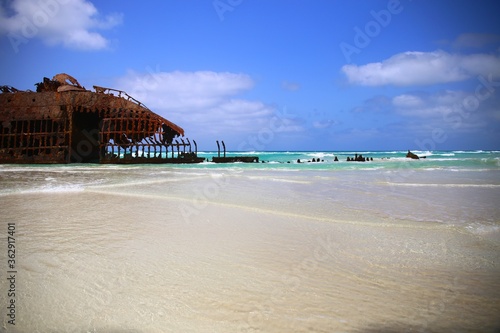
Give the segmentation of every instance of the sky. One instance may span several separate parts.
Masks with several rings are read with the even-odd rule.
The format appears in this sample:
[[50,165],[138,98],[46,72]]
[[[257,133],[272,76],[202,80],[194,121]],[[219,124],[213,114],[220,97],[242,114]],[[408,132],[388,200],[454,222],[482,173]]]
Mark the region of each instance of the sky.
[[229,150],[251,151],[356,150],[500,150],[500,5],[499,1],[403,0],[368,1],[328,0],[164,0],[140,1],[68,0],[0,0],[0,85],[9,85],[22,90],[35,89],[34,84],[59,73],[68,73],[89,90],[95,85],[123,90],[148,106],[151,110],[182,127],[187,138],[197,140],[199,150],[216,150],[216,140],[223,140]]

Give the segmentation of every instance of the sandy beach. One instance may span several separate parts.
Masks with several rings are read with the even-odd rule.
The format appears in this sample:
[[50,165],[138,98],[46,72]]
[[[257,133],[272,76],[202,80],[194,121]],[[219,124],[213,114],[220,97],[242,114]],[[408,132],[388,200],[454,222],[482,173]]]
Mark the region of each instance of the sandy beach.
[[[3,195],[0,202],[4,224],[15,220],[18,255],[17,307],[15,332],[384,332],[494,332],[500,325],[496,315],[500,309],[500,244],[497,232],[472,232],[462,226],[395,216],[387,218],[383,207],[376,208],[377,188],[367,183],[363,192],[357,187],[360,209],[355,210],[347,200],[350,194],[329,197],[327,190],[318,188],[318,182],[341,186],[357,183],[350,173],[336,174],[283,175],[270,172],[186,170],[181,173],[136,175],[140,181],[108,181],[102,184],[88,184],[79,189]],[[420,202],[389,191],[384,199],[408,211],[408,202]],[[6,293],[1,293],[2,304],[6,304]],[[439,212],[444,219],[449,212]],[[3,330],[8,318],[3,316]],[[373,204],[367,215],[370,199]],[[4,250],[0,259],[6,261]]]

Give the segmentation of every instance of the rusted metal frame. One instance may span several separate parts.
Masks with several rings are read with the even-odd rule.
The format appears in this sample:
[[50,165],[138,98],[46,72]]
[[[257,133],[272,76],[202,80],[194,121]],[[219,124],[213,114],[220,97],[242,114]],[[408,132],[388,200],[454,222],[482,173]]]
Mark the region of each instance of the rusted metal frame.
[[156,152],[156,145],[153,139],[154,136],[156,132],[152,121],[149,118],[147,121],[147,127],[148,133],[152,133],[152,135],[151,135],[146,138],[149,144],[149,148],[148,150],[149,156],[151,159],[151,146],[153,149],[153,158],[155,158],[157,157]]
[[98,137],[99,157],[99,161],[103,160],[105,158],[106,154],[106,149],[104,144],[103,146],[103,136],[104,124],[103,120],[105,117],[105,110],[101,110],[99,113],[99,117],[100,121],[98,125]]
[[27,120],[23,120],[22,122],[21,138],[21,146],[23,153],[24,151],[23,155],[27,155],[28,139],[27,135],[28,136],[27,132],[28,132],[29,121]]
[[[157,132],[154,137],[154,141],[157,145],[159,149],[159,157],[162,158],[162,155],[163,145],[161,141],[162,140],[157,140],[157,135],[161,135],[159,134],[158,134],[161,130],[161,125],[159,129],[157,129]],[[155,149],[155,153],[156,155],[156,151]]]
[[[148,119],[143,119],[139,120],[123,114],[119,121],[122,128],[111,130],[111,126],[108,126],[107,132],[108,134],[107,138],[102,140],[108,142],[112,134],[118,135],[122,134],[124,139],[128,139],[128,142],[120,142],[119,144],[114,140],[118,147],[122,147],[125,151],[129,150],[129,154],[133,154],[135,148],[135,156],[148,158],[145,149],[155,144],[145,140],[150,137],[148,130]],[[133,125],[138,125],[138,128]],[[150,149],[147,153],[150,154]]]
[[13,140],[14,140],[13,144],[13,148],[17,149],[16,150],[21,148],[21,142],[20,140],[21,136],[20,132],[21,133],[22,124],[20,120],[16,120],[14,123],[15,125],[13,133]]
[[[143,143],[142,145],[141,142],[143,140],[138,140],[140,135],[139,128],[139,121],[137,120],[133,122],[132,123],[129,119],[128,125],[130,126],[128,128],[132,137],[132,143],[136,150],[135,158],[139,157],[138,153],[140,147],[140,150],[142,154],[143,157],[144,155]],[[140,116],[136,114],[136,118],[140,118]],[[138,127],[135,129],[134,125]]]
[[[26,136],[25,138],[26,127],[25,129],[26,120],[22,120],[21,123],[21,130],[19,134],[19,138],[20,146],[19,146],[22,150],[22,152],[25,152],[27,144],[26,143]],[[21,153],[23,154],[21,155],[25,155],[25,153]]]
[[119,138],[120,142],[120,145],[124,152],[123,153],[123,158],[127,158],[127,152],[130,147],[129,143],[128,138],[126,135],[128,128],[127,120],[124,117],[123,111],[121,111],[120,116],[120,126],[121,124],[120,130],[120,134]]
[[[108,146],[111,146],[111,154],[110,159],[115,159],[115,147],[116,149],[116,158],[120,159],[121,149],[121,144],[120,140],[122,132],[118,130],[120,130],[123,124],[121,118],[112,117],[108,114],[109,118],[103,119],[103,128],[105,127],[108,129],[102,133],[106,135],[105,136],[102,141],[103,144],[106,145],[105,151],[107,151]],[[110,140],[113,139],[113,143],[111,145]]]
[[46,152],[45,148],[47,145],[47,140],[46,123],[45,119],[41,119],[40,121],[39,119],[40,125],[40,133],[43,133],[38,136],[40,136],[39,141],[39,147],[40,149],[44,149],[43,153],[47,153],[47,150]]
[[[51,131],[50,132],[52,133],[53,132],[54,128],[54,125],[52,120],[47,120],[47,132]],[[55,139],[53,135],[54,134],[51,134],[48,138],[49,145],[54,145],[56,140]]]
[[14,120],[16,121],[13,121],[14,126],[13,129],[14,129],[13,134],[13,145],[12,147],[17,150],[21,149],[22,147],[22,141],[23,125],[23,121],[19,120]]
[[46,120],[41,120],[40,128],[42,133],[38,134],[40,136],[39,143],[39,148],[44,150],[43,153],[46,154],[50,154],[50,150],[46,150],[48,149],[46,148],[49,144],[48,139],[48,134],[46,130]]
[[32,135],[33,128],[32,128],[34,124],[32,120],[27,120],[26,123],[27,127],[25,135],[26,137],[26,154],[27,156],[31,156],[35,155],[35,144]]
[[142,141],[145,141],[148,152],[147,153],[147,158],[151,158],[151,145],[148,140],[146,140],[149,135],[149,120],[147,119],[143,119],[144,123],[144,127],[143,132],[144,133]]
[[68,124],[71,129],[72,119],[66,115],[66,118],[57,118],[52,121],[52,131],[50,136],[51,138],[52,146],[56,147],[55,149],[51,148],[50,155],[54,156],[58,156],[61,151],[65,151],[64,162],[69,164],[71,161],[72,145],[72,139],[71,132],[66,133]]
[[[125,121],[121,116],[120,118],[116,118],[116,120],[119,125],[119,126],[116,130],[120,131],[116,134],[115,138],[119,147],[119,158],[123,158],[125,157],[127,152],[127,148],[128,148],[125,143],[125,137],[124,130],[126,125]],[[123,153],[120,152],[123,150]]]
[[[107,135],[107,139],[104,139],[103,143],[107,145],[108,145],[111,139],[111,130],[116,129],[117,124],[117,120],[113,118],[111,123],[111,119],[110,117],[109,124],[110,124],[108,128]],[[119,159],[119,152],[120,148],[116,141],[116,137],[114,137],[113,140],[112,154],[111,158],[114,158],[114,151],[115,145],[117,148],[117,156]]]
[[[145,105],[141,102],[137,100],[129,95],[124,91],[118,90],[116,89],[97,86],[94,86],[94,87],[98,93],[105,93],[110,91],[113,92],[118,92],[118,96],[116,96],[133,102],[139,106],[145,109],[146,111],[151,112],[151,110]],[[150,115],[151,114],[147,114],[147,116],[150,116],[155,119],[171,128],[180,135],[183,135],[184,133],[183,129],[166,119],[158,115],[154,114]],[[123,95],[127,96],[125,98],[121,95]]]
[[[8,148],[10,145],[8,143],[9,138],[10,140],[10,136],[7,136],[11,133],[7,134],[9,128],[7,126],[3,126],[3,123],[2,126],[2,132],[1,143],[1,147],[5,148],[5,150],[2,149],[2,153],[3,155],[7,155],[9,151]],[[4,144],[5,141],[5,146]]]
[[[150,137],[154,145],[154,154],[155,158],[162,157],[161,153],[162,147],[162,146],[161,142],[157,141],[157,136],[161,128],[161,126],[155,122],[151,122],[150,124],[153,135]],[[157,147],[160,151],[158,156],[157,154]]]
[[[109,152],[111,146],[111,154],[106,159],[114,158],[115,150],[116,145],[118,152],[118,157],[120,148],[129,148],[135,147],[137,153],[136,157],[155,158],[162,157],[163,148],[164,144],[168,155],[168,146],[156,137],[162,137],[162,123],[156,119],[147,117],[143,114],[141,119],[133,118],[123,113],[119,119],[114,118],[103,119],[103,124],[101,134],[101,145],[104,151]],[[117,142],[116,137],[121,134],[130,134],[134,139],[136,143],[130,142],[126,144]],[[132,122],[140,127],[137,128],[134,127],[130,128]],[[114,137],[113,143],[110,142],[112,137]],[[120,124],[120,128],[113,124]],[[186,144],[183,142],[182,146],[185,148]],[[143,154],[139,154],[139,150],[142,150]],[[153,146],[153,153],[150,151]],[[179,151],[181,145],[179,143]],[[148,150],[146,153],[146,147]]]
[[160,123],[161,124],[157,125],[156,130],[154,137],[154,141],[157,145],[159,148],[159,155],[157,155],[161,158],[163,158],[163,149],[165,146],[166,150],[165,159],[167,156],[168,152],[168,148],[166,148],[164,143],[162,140],[163,134],[162,124]]
[[24,124],[24,120],[20,120],[16,122],[16,128],[15,147],[19,150],[19,154],[22,155],[23,142]]
[[[138,136],[139,136],[138,131],[140,125],[138,119],[134,119],[133,121],[129,120],[127,122],[127,130],[129,135],[130,133],[132,145],[135,150],[135,157],[139,157],[139,152],[140,146],[141,144],[139,140],[137,140]],[[139,118],[139,115],[135,115],[135,118]],[[135,129],[134,125],[138,127]],[[141,152],[143,153],[143,151],[141,148]],[[131,157],[134,157],[133,153]]]
[[[109,114],[108,116],[110,117],[108,122],[109,124],[107,133],[107,137],[105,140],[106,144],[110,143],[111,137],[111,133],[112,131],[117,129],[118,127],[118,119],[114,118],[111,118]],[[114,149],[116,145],[117,150],[117,154],[116,155],[119,160],[120,156],[120,147],[117,141],[117,139],[116,134],[113,138],[112,154],[110,158],[114,158]]]
[[[7,137],[5,132],[6,132],[7,127],[4,127],[3,124],[0,124],[1,128],[0,141],[0,147],[3,148],[4,146],[4,139],[6,142]],[[7,150],[8,145],[6,143],[5,147]]]
[[[150,141],[150,145],[152,145],[154,150],[153,157],[156,158],[157,158],[157,152],[156,154],[157,148],[157,144],[155,140],[155,135],[157,134],[158,128],[156,125],[156,121],[150,120],[148,120],[148,131],[153,134],[152,135],[148,136],[147,140]],[[160,145],[160,149],[161,151],[161,147]],[[161,153],[160,156],[161,158]]]
[[[144,131],[142,130],[141,132],[141,125],[143,125],[144,121],[140,115],[136,115],[137,120],[132,124],[132,126],[131,130],[136,149],[136,158],[139,157],[144,157],[145,153],[145,146],[143,140]],[[138,154],[139,150],[141,153],[141,155]],[[136,127],[138,128],[134,128],[134,124]],[[141,138],[140,140],[138,139]]]
[[[143,119],[140,114],[136,115],[137,120],[132,126],[133,135],[136,146],[136,159],[137,157],[144,158],[145,156],[145,150],[146,146],[144,143],[144,137],[145,133],[144,128],[144,119]],[[138,153],[139,148],[141,152],[141,156],[140,157]],[[138,127],[135,130],[134,125]],[[142,125],[142,129],[141,131],[141,127]]]
[[142,140],[146,142],[146,146],[148,150],[147,157],[148,159],[151,158],[151,145],[153,145],[154,146],[147,137],[144,137],[146,138],[142,138],[144,139]]
[[125,95],[127,100],[135,102],[136,104],[149,110],[144,104],[126,93],[125,91],[118,90],[118,89],[102,87],[94,85],[95,86],[93,86],[97,93],[106,93],[110,94],[114,96],[111,92],[116,92],[118,93],[118,97],[124,98],[121,94]]
[[134,157],[133,150],[134,148],[135,150],[135,155],[137,158],[138,148],[138,144],[136,140],[135,139],[135,135],[133,128],[134,122],[130,121],[132,120],[127,120],[127,136],[130,135],[130,141],[131,149],[130,147],[131,153],[131,157]]
[[165,148],[165,158],[168,158],[168,149],[169,145],[165,142],[163,140],[165,132],[164,133],[163,127],[163,123],[159,121],[159,125],[157,129],[157,137],[155,137],[159,145],[160,149],[160,157],[163,157],[163,148]]
[[[114,154],[114,148],[115,147],[111,146],[111,154],[109,154],[108,149],[110,145],[109,140],[110,142],[109,127],[110,129],[110,127],[107,120],[106,122],[106,116],[103,111],[100,125],[99,134],[99,142],[100,160],[102,161],[107,159],[111,159]],[[108,129],[106,132],[105,129]]]
[[38,156],[40,151],[40,146],[41,136],[37,134],[40,132],[37,128],[39,124],[40,120],[30,120],[28,126],[28,144],[31,155]]
[[25,123],[25,129],[23,134],[25,142],[25,148],[27,157],[28,156],[31,156],[28,154],[32,153],[32,149],[31,134],[31,120],[26,120]]
[[0,124],[2,128],[2,133],[1,142],[0,140],[1,147],[5,149],[4,153],[9,152],[10,143],[11,135],[11,130],[12,126],[10,122],[9,121],[10,129],[9,126],[4,126],[2,122],[2,124]]
[[[116,138],[113,139],[113,143],[111,143],[111,128],[113,125],[111,122],[112,118],[109,118],[109,112],[107,112],[105,116],[104,116],[102,120],[101,131],[101,144],[103,148],[105,159],[113,159],[115,154]],[[110,155],[107,148],[111,147],[111,153]],[[104,131],[105,127],[108,130]]]
[[16,135],[14,131],[13,132],[14,128],[12,126],[12,121],[11,124],[11,129],[9,131],[10,133],[9,138],[8,147],[12,147],[11,148],[15,146]]
[[32,150],[31,131],[31,120],[26,120],[26,126],[24,134],[23,132],[26,148],[25,146],[26,156],[31,157],[33,152]]
[[[117,146],[118,154],[117,152],[117,157],[120,158],[121,152],[121,148],[120,144],[121,134],[115,134],[114,138],[114,142]],[[121,130],[122,123],[122,119],[116,118],[112,118],[115,125],[114,129],[112,130],[117,131]]]
[[[10,138],[10,128],[9,130],[8,126],[4,126],[2,122],[1,126],[2,130],[1,139],[1,146],[6,149],[10,146],[9,142]],[[5,141],[5,146],[4,144]]]
[[148,118],[147,114],[143,113],[140,118],[142,118],[136,123],[141,127],[136,130],[137,136],[138,146],[140,146],[142,153],[140,157],[149,159],[152,158],[151,153],[151,146],[154,150],[153,157],[156,158],[157,145],[153,139],[157,132],[156,126],[157,120]]
[[[43,119],[41,121],[41,131],[45,134],[43,138],[43,145],[44,147],[48,145],[49,144],[48,140],[47,127],[47,120]],[[46,153],[47,153],[46,149],[45,152]],[[42,140],[41,141],[42,143]]]
[[[2,133],[1,142],[2,148],[3,148],[7,149],[10,145],[9,144],[10,137],[10,133],[7,132],[10,132],[7,126],[3,126],[3,123],[2,125]],[[4,144],[5,142],[5,146]]]
[[[76,111],[70,104],[69,109],[69,113],[67,109],[66,113],[67,121],[70,129],[74,128],[73,123],[73,118],[72,116],[74,111],[80,112],[81,110],[81,106],[78,106]],[[68,141],[67,143],[69,148],[68,149],[68,153],[66,159],[66,163],[70,163],[71,162],[72,150],[73,144],[72,146],[73,140],[72,135],[69,135]],[[59,136],[60,135],[56,134],[56,142],[60,141],[59,140]]]
[[145,130],[148,134],[144,136],[144,140],[147,142],[148,150],[148,158],[151,158],[151,148],[152,146],[154,150],[153,154],[153,158],[156,158],[156,145],[153,140],[152,138],[155,134],[155,130],[152,119],[146,119],[145,122]]
[[13,131],[12,125],[12,121],[11,124],[11,129],[9,129],[9,134],[8,147],[14,147],[15,143],[16,135]]
[[178,141],[177,139],[176,141],[177,156],[178,158],[180,154],[180,147],[181,145]]
[[[39,121],[39,124],[40,132],[43,132],[44,134],[39,136],[39,141],[38,141],[40,150],[41,149],[43,148],[47,145],[46,138],[46,134],[44,126],[45,125],[45,121],[46,120],[42,119],[37,121]],[[46,152],[44,149],[44,153]]]
[[163,133],[163,129],[161,125],[158,130],[157,142],[159,143],[160,151],[160,157],[163,157],[163,148],[165,148],[165,158],[168,157],[168,146],[162,141]]
[[149,143],[145,140],[147,135],[146,123],[147,121],[142,116],[141,118],[142,134],[141,144],[142,143],[143,158],[147,147],[148,152],[147,153],[147,157],[145,158],[150,158],[150,150]]
[[183,152],[185,155],[186,151],[186,144],[183,139],[184,138],[180,138],[180,139],[182,143],[183,148]]
[[22,149],[21,150],[21,155],[25,155],[22,152],[23,145],[23,141],[24,125],[24,120],[20,121],[20,131],[18,137],[19,135],[18,144],[18,148]]
[[[71,132],[72,127],[67,126],[69,125],[68,121],[67,121],[63,123],[63,127],[64,139],[65,137],[64,142],[68,143],[70,139],[71,140]],[[68,154],[71,147],[71,145],[67,145],[68,149],[67,147],[68,152]],[[68,157],[68,163],[70,162],[69,155]]]
[[49,143],[51,146],[55,145],[57,141],[57,136],[54,132],[55,128],[54,123],[55,122],[51,119],[47,121],[47,132],[49,132],[50,130]]
[[153,158],[157,159],[157,145],[154,139],[155,133],[156,135],[156,130],[152,121],[148,120],[148,132],[152,133],[152,135],[151,135],[146,138],[147,140],[147,141],[153,149]]
[[[154,135],[150,136],[152,143],[153,141],[154,153],[154,157],[156,158],[160,157],[161,159],[161,154],[162,146],[160,141],[159,143],[156,139],[156,137],[160,130],[161,126],[155,122],[150,121],[150,130],[153,134]],[[159,148],[160,152],[158,156],[157,154],[157,148]]]
[[[57,152],[60,149],[67,149],[66,143],[62,145],[52,141],[51,137],[59,133],[48,129],[49,124],[54,123],[64,123],[65,119],[59,118],[49,120],[41,119],[18,119],[10,121],[10,128],[2,125],[1,142],[6,144],[5,150],[20,159],[29,158],[37,159],[42,159],[47,156],[51,155],[57,158]],[[67,135],[67,131],[63,129],[62,136]],[[57,151],[54,154],[53,150]]]

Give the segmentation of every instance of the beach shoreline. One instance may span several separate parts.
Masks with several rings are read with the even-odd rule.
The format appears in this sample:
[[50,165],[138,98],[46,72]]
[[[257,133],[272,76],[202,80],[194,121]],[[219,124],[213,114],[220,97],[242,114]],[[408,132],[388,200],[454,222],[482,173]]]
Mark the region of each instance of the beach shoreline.
[[[19,331],[104,332],[128,330],[134,332],[257,332],[379,332],[413,331],[436,332],[457,330],[465,332],[492,331],[500,327],[495,315],[500,311],[500,239],[497,226],[495,196],[499,190],[490,180],[489,176],[468,186],[472,176],[450,172],[445,180],[440,171],[411,172],[411,186],[394,184],[408,184],[405,174],[350,170],[333,172],[318,170],[294,172],[237,168],[199,169],[148,167],[119,168],[74,166],[57,168],[52,172],[30,167],[2,173],[4,188],[22,176],[27,185],[18,184],[2,194],[0,204],[5,223],[15,221],[19,251],[18,307],[16,327]],[[1,253],[0,261],[5,262],[7,253]],[[3,326],[13,331],[4,317]],[[461,186],[438,186],[434,184],[453,184]],[[4,305],[6,293],[0,299]]]

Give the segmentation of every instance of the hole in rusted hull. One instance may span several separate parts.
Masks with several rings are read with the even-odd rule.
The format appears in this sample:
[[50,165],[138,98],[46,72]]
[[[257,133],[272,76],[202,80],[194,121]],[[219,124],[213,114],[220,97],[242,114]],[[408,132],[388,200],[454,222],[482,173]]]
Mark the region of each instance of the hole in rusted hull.
[[71,154],[70,161],[74,163],[99,163],[99,141],[98,143],[99,135],[99,116],[97,112],[93,113],[89,112],[73,112],[72,129]]

